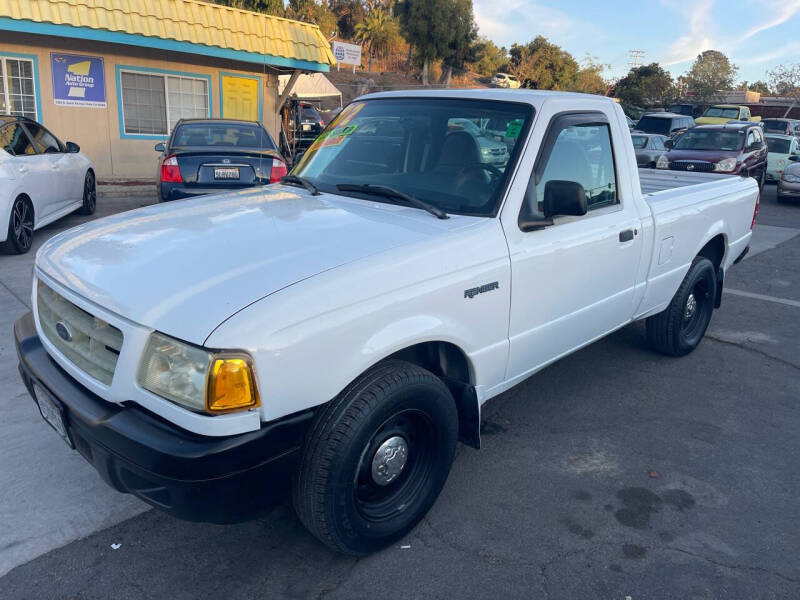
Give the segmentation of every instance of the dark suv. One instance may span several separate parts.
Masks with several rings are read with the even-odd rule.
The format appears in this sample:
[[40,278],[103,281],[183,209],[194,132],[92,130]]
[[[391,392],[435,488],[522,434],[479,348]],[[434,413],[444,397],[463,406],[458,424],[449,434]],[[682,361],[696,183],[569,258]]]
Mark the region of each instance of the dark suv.
[[645,113],[639,120],[634,130],[643,132],[668,136],[695,126],[694,119],[690,116],[673,113],[663,112],[657,113]]
[[672,149],[658,160],[656,168],[673,170],[735,174],[753,177],[758,181],[759,187],[763,187],[767,165],[767,147],[761,127],[755,123],[745,124],[738,123],[721,125],[701,125],[688,130],[675,141]]

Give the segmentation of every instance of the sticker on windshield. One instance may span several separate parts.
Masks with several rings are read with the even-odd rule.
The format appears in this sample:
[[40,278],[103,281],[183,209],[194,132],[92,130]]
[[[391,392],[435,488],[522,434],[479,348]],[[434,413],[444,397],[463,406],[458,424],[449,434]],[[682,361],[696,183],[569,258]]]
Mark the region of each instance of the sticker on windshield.
[[514,120],[509,122],[505,133],[505,137],[510,138],[518,138],[521,132],[522,127],[523,123],[521,120]]
[[345,139],[356,131],[358,127],[357,125],[349,125],[342,127],[336,127],[330,131],[323,134],[324,138],[321,139],[318,148],[336,146],[342,143]]

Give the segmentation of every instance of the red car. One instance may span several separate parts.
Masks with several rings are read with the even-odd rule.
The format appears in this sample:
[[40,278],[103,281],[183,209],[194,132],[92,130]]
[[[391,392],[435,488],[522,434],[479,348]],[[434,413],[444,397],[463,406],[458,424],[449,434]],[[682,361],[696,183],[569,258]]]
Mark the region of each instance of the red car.
[[768,151],[761,128],[756,124],[735,123],[735,124],[697,126],[688,130],[671,144],[670,151],[658,159],[656,167],[660,169],[737,174],[755,178],[762,188],[766,175]]

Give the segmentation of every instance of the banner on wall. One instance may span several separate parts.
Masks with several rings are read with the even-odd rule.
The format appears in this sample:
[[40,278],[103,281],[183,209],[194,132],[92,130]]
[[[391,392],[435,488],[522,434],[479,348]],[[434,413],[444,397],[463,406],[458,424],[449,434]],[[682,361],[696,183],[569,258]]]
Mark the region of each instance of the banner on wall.
[[103,59],[99,57],[51,53],[51,67],[53,83],[53,96],[55,105],[99,108],[107,108]]

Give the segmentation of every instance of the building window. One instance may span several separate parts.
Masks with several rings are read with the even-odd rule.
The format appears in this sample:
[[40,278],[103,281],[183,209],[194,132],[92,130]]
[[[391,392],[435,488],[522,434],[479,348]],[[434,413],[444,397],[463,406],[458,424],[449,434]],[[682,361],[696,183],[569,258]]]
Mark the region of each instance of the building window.
[[124,134],[143,135],[168,135],[178,120],[185,118],[209,118],[208,80],[200,78],[129,71],[120,71],[120,78]]
[[37,108],[35,90],[34,65],[33,60],[0,56],[0,114],[8,114],[28,117],[37,120]]

